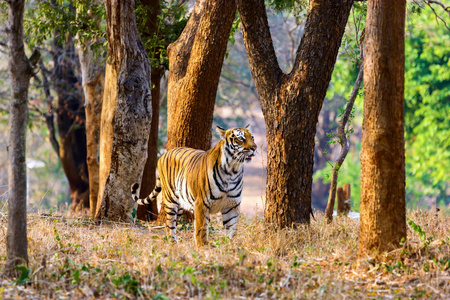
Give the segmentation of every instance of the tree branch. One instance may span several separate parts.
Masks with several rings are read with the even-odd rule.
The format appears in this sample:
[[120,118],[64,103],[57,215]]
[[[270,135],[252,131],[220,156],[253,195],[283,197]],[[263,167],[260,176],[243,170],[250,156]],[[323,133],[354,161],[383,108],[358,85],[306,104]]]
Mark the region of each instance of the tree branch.
[[221,74],[221,78],[222,78],[228,81],[233,84],[238,85],[240,85],[244,87],[252,90],[252,93],[255,89],[254,86],[250,84],[245,83],[240,80],[236,80],[223,74]]
[[446,6],[442,3],[440,1],[430,0],[424,0],[424,1],[431,9],[437,18],[442,21],[445,27],[450,31],[450,27],[449,27],[444,19],[440,16],[438,14],[432,4],[436,4],[442,7],[442,8],[449,16],[450,18],[450,6]]
[[428,0],[428,4],[430,5],[431,4],[436,4],[442,7],[444,10],[445,11],[450,15],[450,6],[446,6],[442,3],[438,1],[430,0]]
[[[257,86],[271,86],[267,91],[272,90],[278,85],[283,75],[283,73],[279,66],[273,45],[268,22],[266,8],[263,0],[238,0],[238,9],[241,20],[243,39],[247,49],[254,49],[248,52],[248,57],[253,77]],[[273,97],[259,95],[263,106],[267,105],[264,101]]]
[[339,126],[338,131],[339,143],[341,146],[341,151],[339,156],[336,160],[333,167],[331,180],[330,187],[330,192],[325,214],[327,218],[329,224],[333,218],[333,212],[336,194],[337,186],[337,179],[339,170],[343,163],[348,153],[349,149],[349,145],[345,128],[347,124],[356,98],[363,78],[363,56],[361,61],[359,72],[352,91],[351,95],[347,104],[346,109]]

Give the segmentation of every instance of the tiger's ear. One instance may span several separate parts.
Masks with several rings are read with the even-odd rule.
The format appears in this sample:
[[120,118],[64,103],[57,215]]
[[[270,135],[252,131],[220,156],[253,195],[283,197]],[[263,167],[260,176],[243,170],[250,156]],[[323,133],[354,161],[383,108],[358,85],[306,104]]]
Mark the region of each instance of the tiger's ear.
[[216,129],[219,134],[221,139],[225,139],[225,135],[226,131],[225,129],[219,126],[218,125]]
[[248,124],[245,128],[245,129],[250,130],[251,128],[250,124]]

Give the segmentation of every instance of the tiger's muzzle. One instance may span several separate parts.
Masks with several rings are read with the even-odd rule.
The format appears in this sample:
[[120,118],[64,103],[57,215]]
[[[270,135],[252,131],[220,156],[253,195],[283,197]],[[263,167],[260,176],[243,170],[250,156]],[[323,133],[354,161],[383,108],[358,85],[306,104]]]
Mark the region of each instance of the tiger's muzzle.
[[248,150],[246,150],[245,155],[245,161],[247,162],[251,162],[252,158],[256,155],[256,149],[257,147],[255,146],[253,147],[252,147]]

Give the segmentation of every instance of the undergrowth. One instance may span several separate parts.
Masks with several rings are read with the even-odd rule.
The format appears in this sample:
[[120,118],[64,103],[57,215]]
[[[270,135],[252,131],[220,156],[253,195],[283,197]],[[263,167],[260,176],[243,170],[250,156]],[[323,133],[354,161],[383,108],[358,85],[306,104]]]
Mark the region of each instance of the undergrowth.
[[[0,299],[18,298],[51,299],[59,298],[82,299],[90,298],[125,299],[186,299],[190,298],[207,299],[267,299],[271,298],[292,299],[414,299],[421,298],[448,299],[450,295],[450,217],[440,212],[413,211],[408,214],[408,237],[401,248],[375,257],[358,257],[359,220],[339,216],[329,226],[321,214],[309,225],[294,229],[274,230],[265,225],[261,218],[240,219],[236,237],[232,240],[225,237],[218,221],[212,222],[210,239],[214,246],[197,250],[194,245],[192,224],[181,223],[178,233],[179,243],[174,244],[164,238],[164,230],[151,224],[122,224],[108,222],[98,226],[86,218],[73,219],[62,216],[30,215],[28,225],[29,265],[17,267],[19,275],[15,280],[0,275]],[[6,226],[6,216],[2,215],[0,225],[0,244],[5,246]],[[6,247],[0,247],[0,273],[4,271],[6,255]]]

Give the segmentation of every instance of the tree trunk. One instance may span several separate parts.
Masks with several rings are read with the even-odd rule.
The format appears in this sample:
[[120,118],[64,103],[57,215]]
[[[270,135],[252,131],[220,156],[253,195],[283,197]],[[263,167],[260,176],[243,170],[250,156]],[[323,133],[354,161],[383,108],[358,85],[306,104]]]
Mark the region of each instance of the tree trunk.
[[168,47],[168,53],[170,66],[168,86],[168,113],[167,136],[167,149],[186,146],[198,149],[208,150],[211,146],[211,131],[214,107],[218,83],[231,27],[235,16],[236,8],[234,0],[197,0],[194,10],[184,30],[179,38]]
[[[160,104],[160,83],[163,72],[163,68],[152,68],[151,72],[152,92],[152,116],[149,140],[148,145],[148,156],[145,165],[141,183],[140,198],[145,198],[151,193],[155,186],[156,182],[156,175],[158,147],[159,110]],[[153,201],[148,205],[139,205],[137,212],[137,218],[143,220],[157,220],[158,212],[157,202]]]
[[106,0],[106,11],[108,47],[108,56],[106,70],[104,94],[101,121],[100,146],[100,182],[98,203],[96,217],[102,219],[127,221],[135,204],[130,195],[130,187],[132,183],[141,181],[144,165],[147,158],[148,139],[152,116],[151,86],[150,81],[151,75],[149,61],[137,31],[134,11],[135,5],[134,1]]
[[[155,186],[156,180],[156,174],[158,147],[159,112],[160,104],[160,87],[161,80],[164,70],[163,66],[154,67],[151,70],[151,79],[152,109],[152,116],[149,140],[148,145],[148,155],[143,174],[141,183],[140,198],[145,198],[151,193]],[[141,34],[151,39],[158,31],[158,15],[161,13],[160,0],[141,0],[141,4],[145,6],[147,13],[147,19],[145,29]],[[146,221],[156,220],[158,215],[158,209],[157,202],[155,201],[147,205],[138,205],[136,218]],[[157,49],[147,49],[149,57],[153,52],[153,56],[157,57],[160,53],[154,53]]]
[[405,167],[404,144],[404,44],[405,1],[397,1],[382,0],[378,1],[368,1],[365,50],[364,69],[364,89],[365,89],[362,139],[361,162],[361,226],[359,250],[361,255],[367,251],[374,250],[378,252],[389,251],[399,246],[402,238],[406,238],[405,197]]
[[343,188],[340,186],[337,190],[337,197],[338,201],[337,202],[337,215],[347,215],[350,211],[351,207],[349,202],[345,201],[350,200],[351,196],[351,187],[349,183],[345,183]]
[[311,211],[311,193],[313,169],[314,140],[318,118],[330,79],[353,0],[328,1],[324,0],[311,0],[303,38],[298,49],[293,69],[289,74],[283,74],[278,65],[270,34],[265,7],[263,0],[237,0],[238,8],[242,23],[242,29],[252,73],[261,103],[267,129],[268,155],[265,218],[266,223],[272,223],[278,227],[288,227],[298,223],[309,223]]
[[87,42],[83,46],[77,47],[81,68],[83,92],[84,92],[86,123],[85,121],[87,154],[86,160],[89,177],[89,205],[91,218],[95,218],[99,185],[99,158],[100,122],[102,103],[105,68],[101,56],[96,56],[90,49],[91,43]]
[[[167,150],[179,147],[189,147],[197,149],[208,150],[211,146],[211,130],[217,89],[230,31],[236,12],[236,6],[234,0],[198,0],[187,24],[179,38],[167,48],[170,66],[169,69],[168,91],[167,102]],[[165,210],[161,209],[158,218],[159,222],[165,222]],[[194,215],[185,210],[184,215],[186,221],[192,220]]]
[[8,157],[9,161],[8,170],[9,186],[8,209],[8,225],[6,237],[6,246],[7,254],[5,270],[8,275],[14,275],[14,267],[21,264],[28,265],[27,238],[27,205],[26,192],[27,188],[26,161],[26,130],[28,122],[28,93],[29,81],[33,73],[33,69],[40,57],[39,52],[35,51],[30,59],[27,58],[24,51],[23,36],[23,24],[24,2],[19,0],[15,1],[7,1],[9,6],[8,11],[8,24],[6,29],[8,37],[8,49],[9,57],[8,62],[10,71],[11,83],[11,91],[10,114],[8,146]]
[[82,212],[89,207],[89,186],[88,171],[86,161],[86,147],[85,114],[82,97],[82,91],[81,86],[76,76],[79,60],[75,52],[73,42],[70,38],[66,43],[65,48],[58,45],[55,38],[53,49],[54,53],[54,70],[52,78],[54,89],[57,95],[58,104],[57,113],[57,121],[59,140],[59,151],[58,155],[69,184],[71,203],[71,210],[73,213]]

